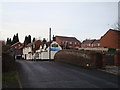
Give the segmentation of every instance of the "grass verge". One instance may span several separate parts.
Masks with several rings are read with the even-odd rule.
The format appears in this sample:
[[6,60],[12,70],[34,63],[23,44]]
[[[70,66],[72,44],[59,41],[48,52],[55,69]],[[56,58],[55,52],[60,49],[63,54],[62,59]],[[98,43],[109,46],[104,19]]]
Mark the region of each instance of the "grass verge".
[[12,71],[10,72],[6,72],[2,73],[2,88],[19,88],[19,86],[18,79],[19,79],[17,71]]

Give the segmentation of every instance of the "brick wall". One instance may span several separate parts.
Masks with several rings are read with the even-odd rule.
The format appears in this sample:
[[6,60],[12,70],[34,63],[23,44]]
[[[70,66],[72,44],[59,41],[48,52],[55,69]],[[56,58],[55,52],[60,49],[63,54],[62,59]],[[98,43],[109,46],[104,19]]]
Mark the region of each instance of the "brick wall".
[[87,51],[86,53],[84,50],[84,52],[76,50],[62,50],[58,52],[55,56],[55,61],[58,61],[68,63],[77,65],[85,67],[94,68],[101,68],[102,66],[102,55],[98,53],[92,52]]

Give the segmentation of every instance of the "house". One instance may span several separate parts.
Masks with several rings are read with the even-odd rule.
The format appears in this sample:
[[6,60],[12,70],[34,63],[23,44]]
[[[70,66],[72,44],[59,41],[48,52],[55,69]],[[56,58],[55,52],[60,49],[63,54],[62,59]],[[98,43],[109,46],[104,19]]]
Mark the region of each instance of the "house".
[[39,58],[35,58],[38,59],[42,59],[40,60],[49,59],[54,59],[55,54],[60,50],[62,50],[62,49],[59,44],[55,41],[50,42],[52,43],[47,42],[49,43],[45,43],[49,45],[44,45],[43,49],[41,45],[40,48],[40,49],[35,52],[37,52],[36,55],[38,53]]
[[99,48],[100,46],[100,40],[94,40],[92,43],[92,48]]
[[80,48],[81,46],[81,42],[74,37],[70,37],[62,36],[56,36],[54,37],[53,37],[58,44],[64,49],[76,48]]
[[14,44],[10,47],[18,49],[24,46],[23,45],[23,44],[19,42],[18,42]]
[[91,40],[87,39],[83,41],[81,45],[81,48],[96,48],[100,47],[100,40],[93,39]]
[[11,48],[14,52],[15,56],[15,59],[22,59],[23,50],[22,52],[23,48],[23,44],[19,42],[16,43],[11,46]]
[[31,43],[30,43],[25,47],[23,49],[23,58],[28,60],[32,60],[41,59],[41,60],[46,59],[54,59],[55,54],[60,50],[62,49],[58,43],[54,41],[50,42],[52,43],[48,42],[42,42],[39,40],[36,41]]
[[93,46],[93,44],[92,44],[95,40],[96,39],[91,40],[87,39],[83,41],[81,45],[81,48],[92,48]]
[[36,55],[34,55],[37,49],[38,50],[40,46],[41,45],[42,45],[41,41],[40,40],[36,40],[38,41],[35,41],[31,43],[30,43],[23,48],[23,58],[28,60],[29,59],[34,59],[34,56]]
[[101,37],[100,42],[100,46],[102,47],[109,48],[120,49],[120,31],[111,29],[110,29]]

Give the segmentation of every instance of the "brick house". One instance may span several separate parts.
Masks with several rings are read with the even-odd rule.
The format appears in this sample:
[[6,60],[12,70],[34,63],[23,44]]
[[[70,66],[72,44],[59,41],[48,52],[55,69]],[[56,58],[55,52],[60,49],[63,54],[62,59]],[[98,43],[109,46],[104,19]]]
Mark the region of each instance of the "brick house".
[[92,48],[99,48],[100,46],[100,40],[94,40],[92,44]]
[[18,49],[24,46],[23,45],[23,44],[19,42],[16,43],[11,46],[13,48],[18,48]]
[[96,48],[100,47],[100,40],[93,39],[91,40],[87,39],[83,41],[81,45],[81,48]]
[[120,49],[120,31],[111,29],[110,29],[101,37],[100,42],[100,46],[103,47],[109,48]]
[[70,37],[62,36],[56,36],[54,37],[53,37],[58,44],[64,49],[76,48],[80,48],[81,46],[81,42],[74,37]]
[[15,56],[15,59],[22,59],[23,50],[22,52],[23,48],[23,44],[19,42],[16,43],[11,46],[11,47],[14,52]]
[[81,45],[82,48],[92,48],[92,44],[95,40],[96,39],[90,40],[87,39],[83,41]]

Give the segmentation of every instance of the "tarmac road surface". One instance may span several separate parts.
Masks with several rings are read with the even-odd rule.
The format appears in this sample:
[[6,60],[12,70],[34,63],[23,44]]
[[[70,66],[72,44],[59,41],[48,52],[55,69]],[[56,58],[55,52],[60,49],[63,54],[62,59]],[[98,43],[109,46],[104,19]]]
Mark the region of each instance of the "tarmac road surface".
[[57,62],[51,61],[33,61],[17,60],[17,64],[20,77],[21,85],[22,83],[22,88],[118,88],[118,80],[117,76],[113,75],[103,72],[95,70],[87,69],[80,67],[74,66],[69,64]]

